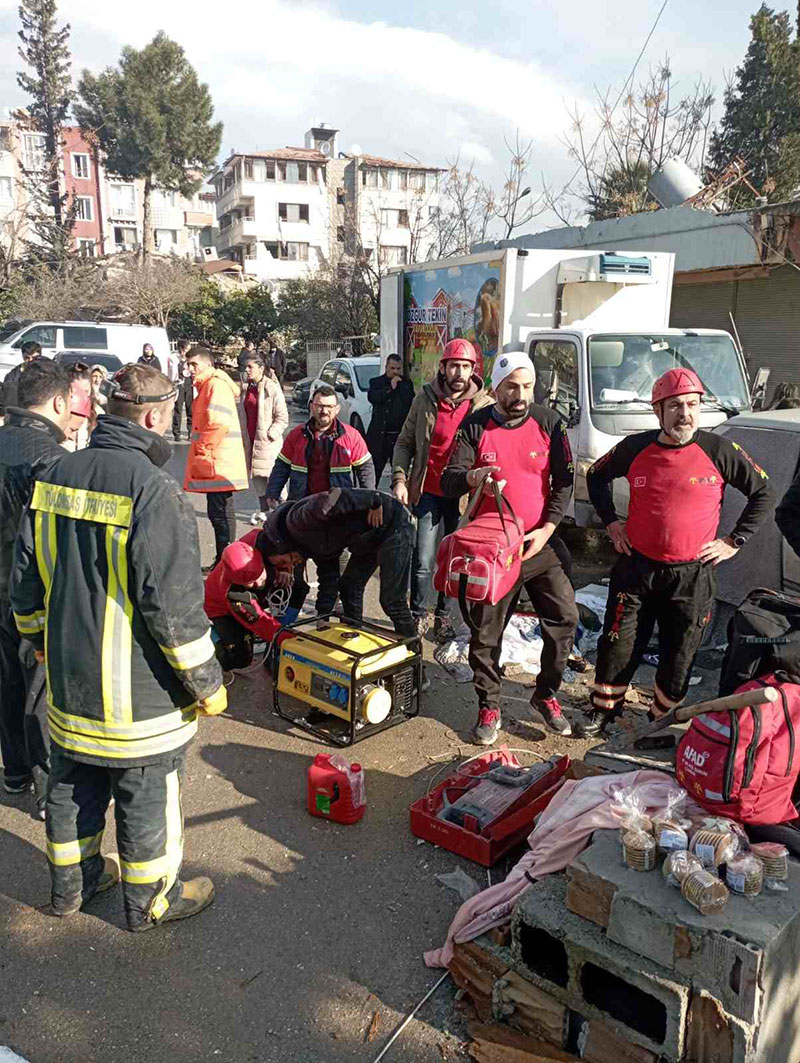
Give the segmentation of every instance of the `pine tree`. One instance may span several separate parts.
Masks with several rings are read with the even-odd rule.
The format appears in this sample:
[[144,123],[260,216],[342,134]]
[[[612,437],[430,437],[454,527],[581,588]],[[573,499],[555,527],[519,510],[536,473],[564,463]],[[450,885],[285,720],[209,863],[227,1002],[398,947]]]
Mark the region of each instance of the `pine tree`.
[[[800,46],[793,34],[789,14],[784,12],[777,13],[763,3],[750,22],[751,40],[744,59],[724,97],[725,110],[719,126],[712,138],[710,153],[711,169],[719,171],[738,157],[743,159],[748,170],[748,181],[761,193],[776,201],[792,197],[800,186],[800,145],[797,131],[800,127]],[[753,202],[754,194],[743,184],[734,189],[733,205],[743,206]]]
[[19,54],[32,72],[19,71],[17,83],[31,97],[27,108],[15,115],[22,129],[44,136],[43,151],[35,158],[21,161],[22,179],[29,198],[28,219],[34,238],[27,241],[30,256],[58,269],[75,251],[72,236],[77,205],[69,205],[61,189],[61,160],[64,143],[62,130],[72,101],[71,56],[69,48],[69,24],[58,28],[56,0],[23,0],[18,10],[21,24]]
[[199,81],[182,48],[160,31],[152,42],[139,51],[130,47],[124,47],[118,68],[109,68],[96,76],[85,70],[78,85],[79,100],[74,112],[82,129],[95,137],[108,171],[129,179],[144,178],[143,252],[146,258],[152,250],[151,195],[154,188],[177,191],[189,197],[200,188],[204,176],[215,163],[222,137],[222,123],[213,123],[213,106],[208,86]]

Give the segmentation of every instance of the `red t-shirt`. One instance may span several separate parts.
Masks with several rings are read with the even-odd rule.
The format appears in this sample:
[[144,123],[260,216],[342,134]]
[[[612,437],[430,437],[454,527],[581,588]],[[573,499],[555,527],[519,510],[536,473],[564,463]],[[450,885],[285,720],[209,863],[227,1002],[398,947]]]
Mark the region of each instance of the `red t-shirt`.
[[[500,470],[495,476],[506,481],[503,493],[527,532],[539,528],[545,521],[544,516],[551,497],[550,468],[550,456],[551,440],[549,432],[532,416],[518,426],[510,429],[492,419],[488,420],[479,441],[475,467],[499,466]],[[483,495],[477,513],[496,512],[496,504],[492,496]]]
[[455,405],[445,400],[439,399],[437,416],[430,444],[426,474],[423,486],[423,492],[442,496],[441,477],[450,457],[458,429],[469,411],[472,403],[468,400],[463,400]]
[[244,406],[247,430],[250,441],[254,442],[258,418],[258,384],[252,383],[248,385],[244,400]]
[[330,450],[328,444],[329,434],[315,434],[308,461],[308,495],[330,491]]

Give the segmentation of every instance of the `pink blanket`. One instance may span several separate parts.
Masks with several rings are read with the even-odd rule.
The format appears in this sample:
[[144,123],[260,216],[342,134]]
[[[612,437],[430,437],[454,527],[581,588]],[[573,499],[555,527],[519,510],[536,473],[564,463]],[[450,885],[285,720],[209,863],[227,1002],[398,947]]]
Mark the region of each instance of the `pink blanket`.
[[[534,880],[552,872],[563,870],[586,846],[595,830],[618,827],[623,813],[614,803],[614,794],[633,785],[637,787],[643,809],[649,813],[663,809],[670,795],[680,788],[670,775],[652,769],[622,774],[595,776],[565,783],[542,814],[538,823],[528,839],[530,847],[503,882],[488,888],[461,905],[450,927],[445,946],[425,953],[425,963],[430,967],[446,967],[453,956],[453,943],[471,940],[487,930],[507,920],[518,897]],[[694,805],[686,794],[689,807]]]

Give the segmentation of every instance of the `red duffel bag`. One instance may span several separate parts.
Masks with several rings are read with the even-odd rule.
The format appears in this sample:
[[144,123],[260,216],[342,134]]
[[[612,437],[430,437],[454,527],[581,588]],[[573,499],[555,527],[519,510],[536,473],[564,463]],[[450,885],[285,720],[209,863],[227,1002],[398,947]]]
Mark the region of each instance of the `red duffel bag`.
[[[486,512],[471,520],[471,515],[478,507],[482,496],[483,484],[477,489],[457,530],[443,538],[438,549],[434,585],[435,589],[459,600],[464,613],[469,603],[496,605],[514,588],[519,579],[524,542],[524,528],[496,482],[491,481],[496,511]],[[504,514],[504,505],[509,515]]]

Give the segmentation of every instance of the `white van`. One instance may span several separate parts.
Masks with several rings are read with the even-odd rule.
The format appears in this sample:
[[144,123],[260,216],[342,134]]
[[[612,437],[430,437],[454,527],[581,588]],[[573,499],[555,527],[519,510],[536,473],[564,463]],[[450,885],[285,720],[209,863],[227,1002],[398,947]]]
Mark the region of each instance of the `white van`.
[[162,370],[167,372],[171,357],[168,337],[165,328],[111,322],[61,321],[10,321],[0,327],[0,380],[22,360],[21,349],[23,343],[30,341],[39,343],[45,356],[53,358],[57,353],[80,352],[88,357],[94,352],[115,355],[123,364],[138,361],[145,343],[150,343],[161,363]]

